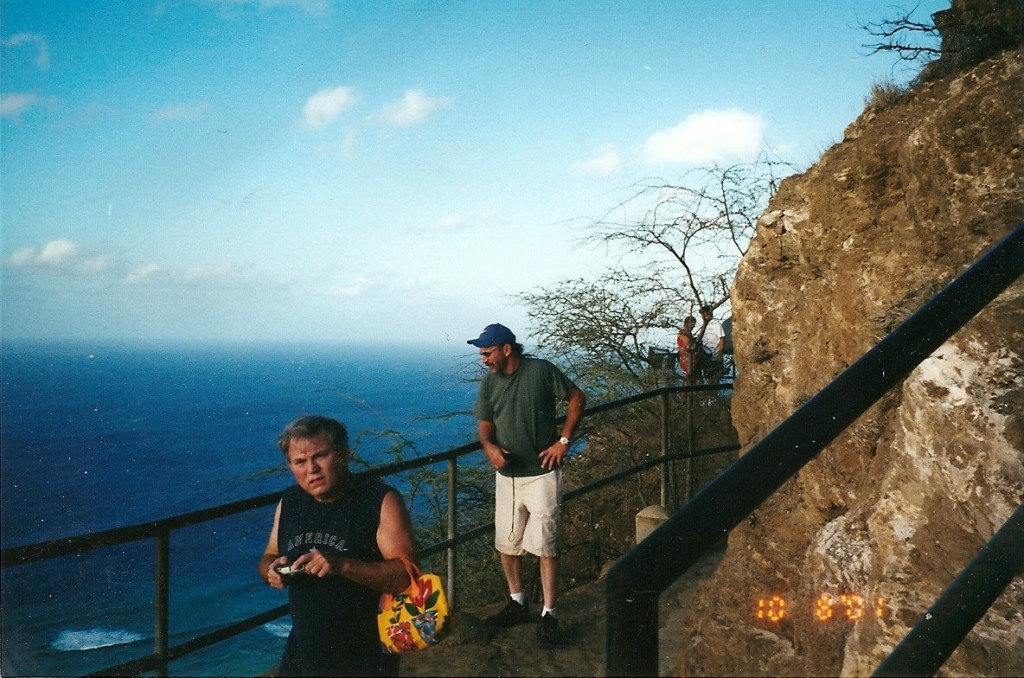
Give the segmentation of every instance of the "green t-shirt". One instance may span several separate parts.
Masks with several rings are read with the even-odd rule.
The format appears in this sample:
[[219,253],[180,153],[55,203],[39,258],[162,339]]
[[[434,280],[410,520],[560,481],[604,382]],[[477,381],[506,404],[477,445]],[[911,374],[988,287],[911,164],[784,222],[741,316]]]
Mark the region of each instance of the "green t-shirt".
[[565,400],[569,392],[575,385],[557,367],[543,359],[523,357],[514,374],[488,373],[483,380],[473,410],[474,416],[479,420],[492,422],[495,427],[496,443],[510,453],[509,463],[499,471],[502,475],[517,477],[541,475],[550,471],[540,466],[538,454],[559,438],[555,425],[555,406],[558,401]]

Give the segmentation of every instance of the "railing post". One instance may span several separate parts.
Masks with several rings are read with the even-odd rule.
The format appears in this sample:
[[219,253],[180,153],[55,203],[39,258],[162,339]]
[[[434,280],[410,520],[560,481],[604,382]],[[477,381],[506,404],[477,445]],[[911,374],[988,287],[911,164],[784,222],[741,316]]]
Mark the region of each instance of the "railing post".
[[458,484],[457,473],[458,469],[457,458],[453,456],[448,459],[448,539],[452,541],[452,545],[447,548],[447,571],[448,577],[446,594],[451,608],[457,610],[457,545],[455,541],[457,537],[457,502]]
[[155,671],[157,676],[167,676],[169,671],[168,660],[169,636],[169,571],[170,549],[170,529],[164,529],[156,534],[155,575],[154,626],[154,651],[161,661]]
[[[669,451],[669,433],[668,416],[670,404],[669,400],[670,394],[666,392],[661,393],[660,402],[661,423],[660,438],[661,458],[667,458]],[[661,483],[660,502],[662,506],[668,506],[669,467],[667,463],[660,464],[661,478]]]
[[658,615],[659,591],[638,591],[638,582],[613,568],[609,573],[606,585],[607,597],[606,622],[607,626],[606,647],[607,676],[658,676]]
[[[685,421],[685,430],[684,434],[686,451],[692,455],[695,445],[696,432],[694,422],[694,398],[692,393],[684,393]],[[693,494],[694,480],[694,466],[692,456],[687,456],[685,462],[685,484],[683,496],[680,505],[684,504],[690,500]]]

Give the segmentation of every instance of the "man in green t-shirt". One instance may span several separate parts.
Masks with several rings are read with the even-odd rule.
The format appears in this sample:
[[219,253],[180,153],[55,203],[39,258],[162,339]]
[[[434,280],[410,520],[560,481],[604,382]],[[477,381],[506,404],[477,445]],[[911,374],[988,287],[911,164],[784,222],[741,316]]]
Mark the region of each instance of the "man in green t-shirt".
[[[539,557],[544,604],[538,629],[541,644],[547,646],[557,642],[557,610],[558,538],[561,496],[561,463],[567,454],[572,437],[583,415],[586,399],[582,391],[549,361],[525,356],[512,331],[499,323],[487,326],[478,338],[466,342],[479,348],[482,363],[490,370],[481,383],[473,414],[478,420],[478,435],[485,454],[496,470],[495,541],[511,596],[503,610],[487,620],[492,627],[506,627],[529,621],[529,604],[521,582],[521,559],[526,552]],[[563,400],[568,403],[567,416],[559,432],[556,428],[556,403]]]

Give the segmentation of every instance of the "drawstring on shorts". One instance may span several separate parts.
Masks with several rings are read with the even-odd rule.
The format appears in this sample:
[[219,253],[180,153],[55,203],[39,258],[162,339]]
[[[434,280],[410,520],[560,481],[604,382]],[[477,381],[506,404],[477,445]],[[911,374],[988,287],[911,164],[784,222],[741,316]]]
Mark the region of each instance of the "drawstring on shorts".
[[512,485],[512,499],[511,504],[512,518],[510,530],[507,540],[510,542],[514,542],[514,520],[516,513],[515,490],[515,477],[513,476],[511,477]]

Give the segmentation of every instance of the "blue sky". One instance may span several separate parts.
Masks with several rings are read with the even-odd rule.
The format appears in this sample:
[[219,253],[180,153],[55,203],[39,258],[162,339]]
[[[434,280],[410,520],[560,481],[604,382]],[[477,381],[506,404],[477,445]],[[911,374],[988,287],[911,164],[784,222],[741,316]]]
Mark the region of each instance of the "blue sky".
[[[766,148],[802,168],[816,160],[860,113],[872,82],[912,76],[886,55],[869,56],[861,23],[894,17],[901,7],[888,0],[711,3],[686,0],[611,2],[354,2],[343,0],[0,0],[0,135],[0,252],[3,338],[103,339],[462,342],[490,322],[503,321],[525,337],[530,328],[515,295],[567,277],[593,275],[606,261],[606,252],[579,246],[580,225],[615,206],[636,182],[653,176],[676,180],[697,166],[748,161]],[[925,20],[949,1],[922,0],[913,17]]]

